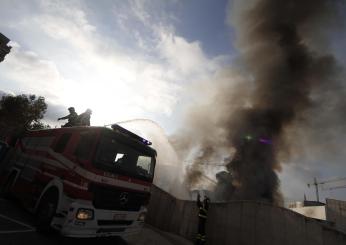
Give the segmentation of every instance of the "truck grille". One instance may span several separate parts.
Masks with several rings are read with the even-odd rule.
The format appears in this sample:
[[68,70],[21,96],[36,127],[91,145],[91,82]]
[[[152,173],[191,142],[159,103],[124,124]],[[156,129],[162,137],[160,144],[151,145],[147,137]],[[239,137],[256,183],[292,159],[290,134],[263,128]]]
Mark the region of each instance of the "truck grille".
[[93,194],[93,204],[95,208],[100,209],[112,210],[131,211],[139,211],[141,206],[148,203],[150,197],[150,193],[144,193],[124,190],[113,187],[104,186],[92,184],[89,189]]

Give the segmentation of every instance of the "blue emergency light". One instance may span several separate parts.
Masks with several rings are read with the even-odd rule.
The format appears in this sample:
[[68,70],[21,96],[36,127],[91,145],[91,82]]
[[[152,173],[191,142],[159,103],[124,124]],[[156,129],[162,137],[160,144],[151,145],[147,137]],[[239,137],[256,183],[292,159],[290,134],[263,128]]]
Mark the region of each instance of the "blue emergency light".
[[152,142],[143,138],[132,132],[122,127],[117,124],[112,124],[111,127],[114,131],[124,134],[136,140],[137,140],[146,145],[152,145]]
[[244,140],[251,141],[254,139],[259,141],[257,142],[263,143],[261,144],[266,144],[270,145],[272,144],[272,140],[268,138],[258,138],[253,136],[249,134],[244,137],[246,139]]

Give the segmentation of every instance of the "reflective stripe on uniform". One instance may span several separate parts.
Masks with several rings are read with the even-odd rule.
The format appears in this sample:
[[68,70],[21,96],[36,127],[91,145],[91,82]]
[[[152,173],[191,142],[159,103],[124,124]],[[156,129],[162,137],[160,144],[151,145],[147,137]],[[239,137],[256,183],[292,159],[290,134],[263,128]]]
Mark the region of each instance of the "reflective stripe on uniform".
[[199,208],[199,212],[198,216],[202,218],[205,218],[206,220],[207,216],[207,210],[205,208],[201,207]]
[[206,220],[207,216],[202,214],[201,214],[197,215],[202,218],[205,218]]
[[197,240],[205,241],[205,237],[207,237],[205,235],[197,234],[196,237]]

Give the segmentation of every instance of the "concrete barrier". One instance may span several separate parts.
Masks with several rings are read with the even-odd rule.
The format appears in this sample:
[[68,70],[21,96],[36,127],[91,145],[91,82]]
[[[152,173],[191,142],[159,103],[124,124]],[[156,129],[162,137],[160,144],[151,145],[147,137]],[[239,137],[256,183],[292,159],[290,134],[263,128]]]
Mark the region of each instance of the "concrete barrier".
[[[234,201],[227,203],[212,203],[209,210],[206,231],[207,229],[207,244],[224,245],[234,244],[251,245],[271,245],[275,244],[284,245],[346,245],[346,235],[330,226],[330,224],[315,220],[304,216],[287,209],[270,205],[270,204],[252,201]],[[146,222],[151,225],[165,231],[171,232],[193,241],[197,231],[197,216],[198,210],[195,202],[179,200],[156,187],[152,187],[152,197],[148,208],[149,210]]]
[[346,233],[346,201],[343,201],[331,199],[327,199],[326,202],[326,219],[331,222],[333,222],[338,230],[343,232]]
[[146,220],[147,223],[162,230],[172,232],[176,234],[180,235],[191,240],[195,237],[196,233],[195,229],[197,222],[197,214],[198,210],[195,202],[189,201],[185,201],[177,199],[165,192],[158,188],[153,185],[151,198],[148,209],[149,211]]

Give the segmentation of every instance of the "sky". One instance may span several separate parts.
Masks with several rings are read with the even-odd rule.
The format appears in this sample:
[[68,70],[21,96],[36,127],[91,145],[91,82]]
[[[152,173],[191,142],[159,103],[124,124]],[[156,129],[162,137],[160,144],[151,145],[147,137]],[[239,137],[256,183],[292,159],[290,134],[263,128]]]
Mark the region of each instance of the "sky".
[[[50,106],[46,118],[50,124],[57,125],[55,119],[65,114],[67,107],[74,106],[79,114],[88,108],[93,110],[92,125],[102,125],[134,118],[149,117],[161,123],[166,130],[171,132],[175,130],[177,114],[181,114],[181,104],[189,101],[185,93],[187,87],[196,82],[208,79],[229,60],[232,54],[231,36],[225,21],[227,1],[218,1],[216,5],[208,1],[113,1],[2,1],[0,29],[12,40],[12,51],[0,68],[1,90],[8,93],[32,93],[44,96]],[[174,123],[170,123],[174,117]]]
[[[147,118],[158,123],[169,136],[182,127],[184,115],[189,107],[200,100],[200,95],[192,92],[198,88],[208,91],[211,81],[234,61],[237,54],[234,44],[235,36],[234,29],[227,23],[229,2],[225,0],[185,0],[145,0],[59,1],[37,0],[20,1],[16,0],[0,0],[0,32],[11,39],[12,51],[0,65],[0,91],[10,94],[34,94],[44,96],[49,107],[44,120],[53,127],[62,125],[56,119],[67,114],[67,107],[74,106],[79,114],[89,108],[93,111],[91,125],[103,125],[138,118]],[[344,177],[345,167],[338,165],[332,168],[327,168],[322,164],[313,165],[305,164],[301,165],[292,163],[284,166],[280,176],[285,196],[292,199],[302,199],[305,192],[309,199],[314,199],[314,189],[306,187],[306,182],[312,182],[314,175],[322,180],[339,177]],[[346,199],[346,188],[334,191],[324,191],[320,196]],[[340,59],[346,58],[339,53]],[[335,48],[340,48],[336,42]]]

